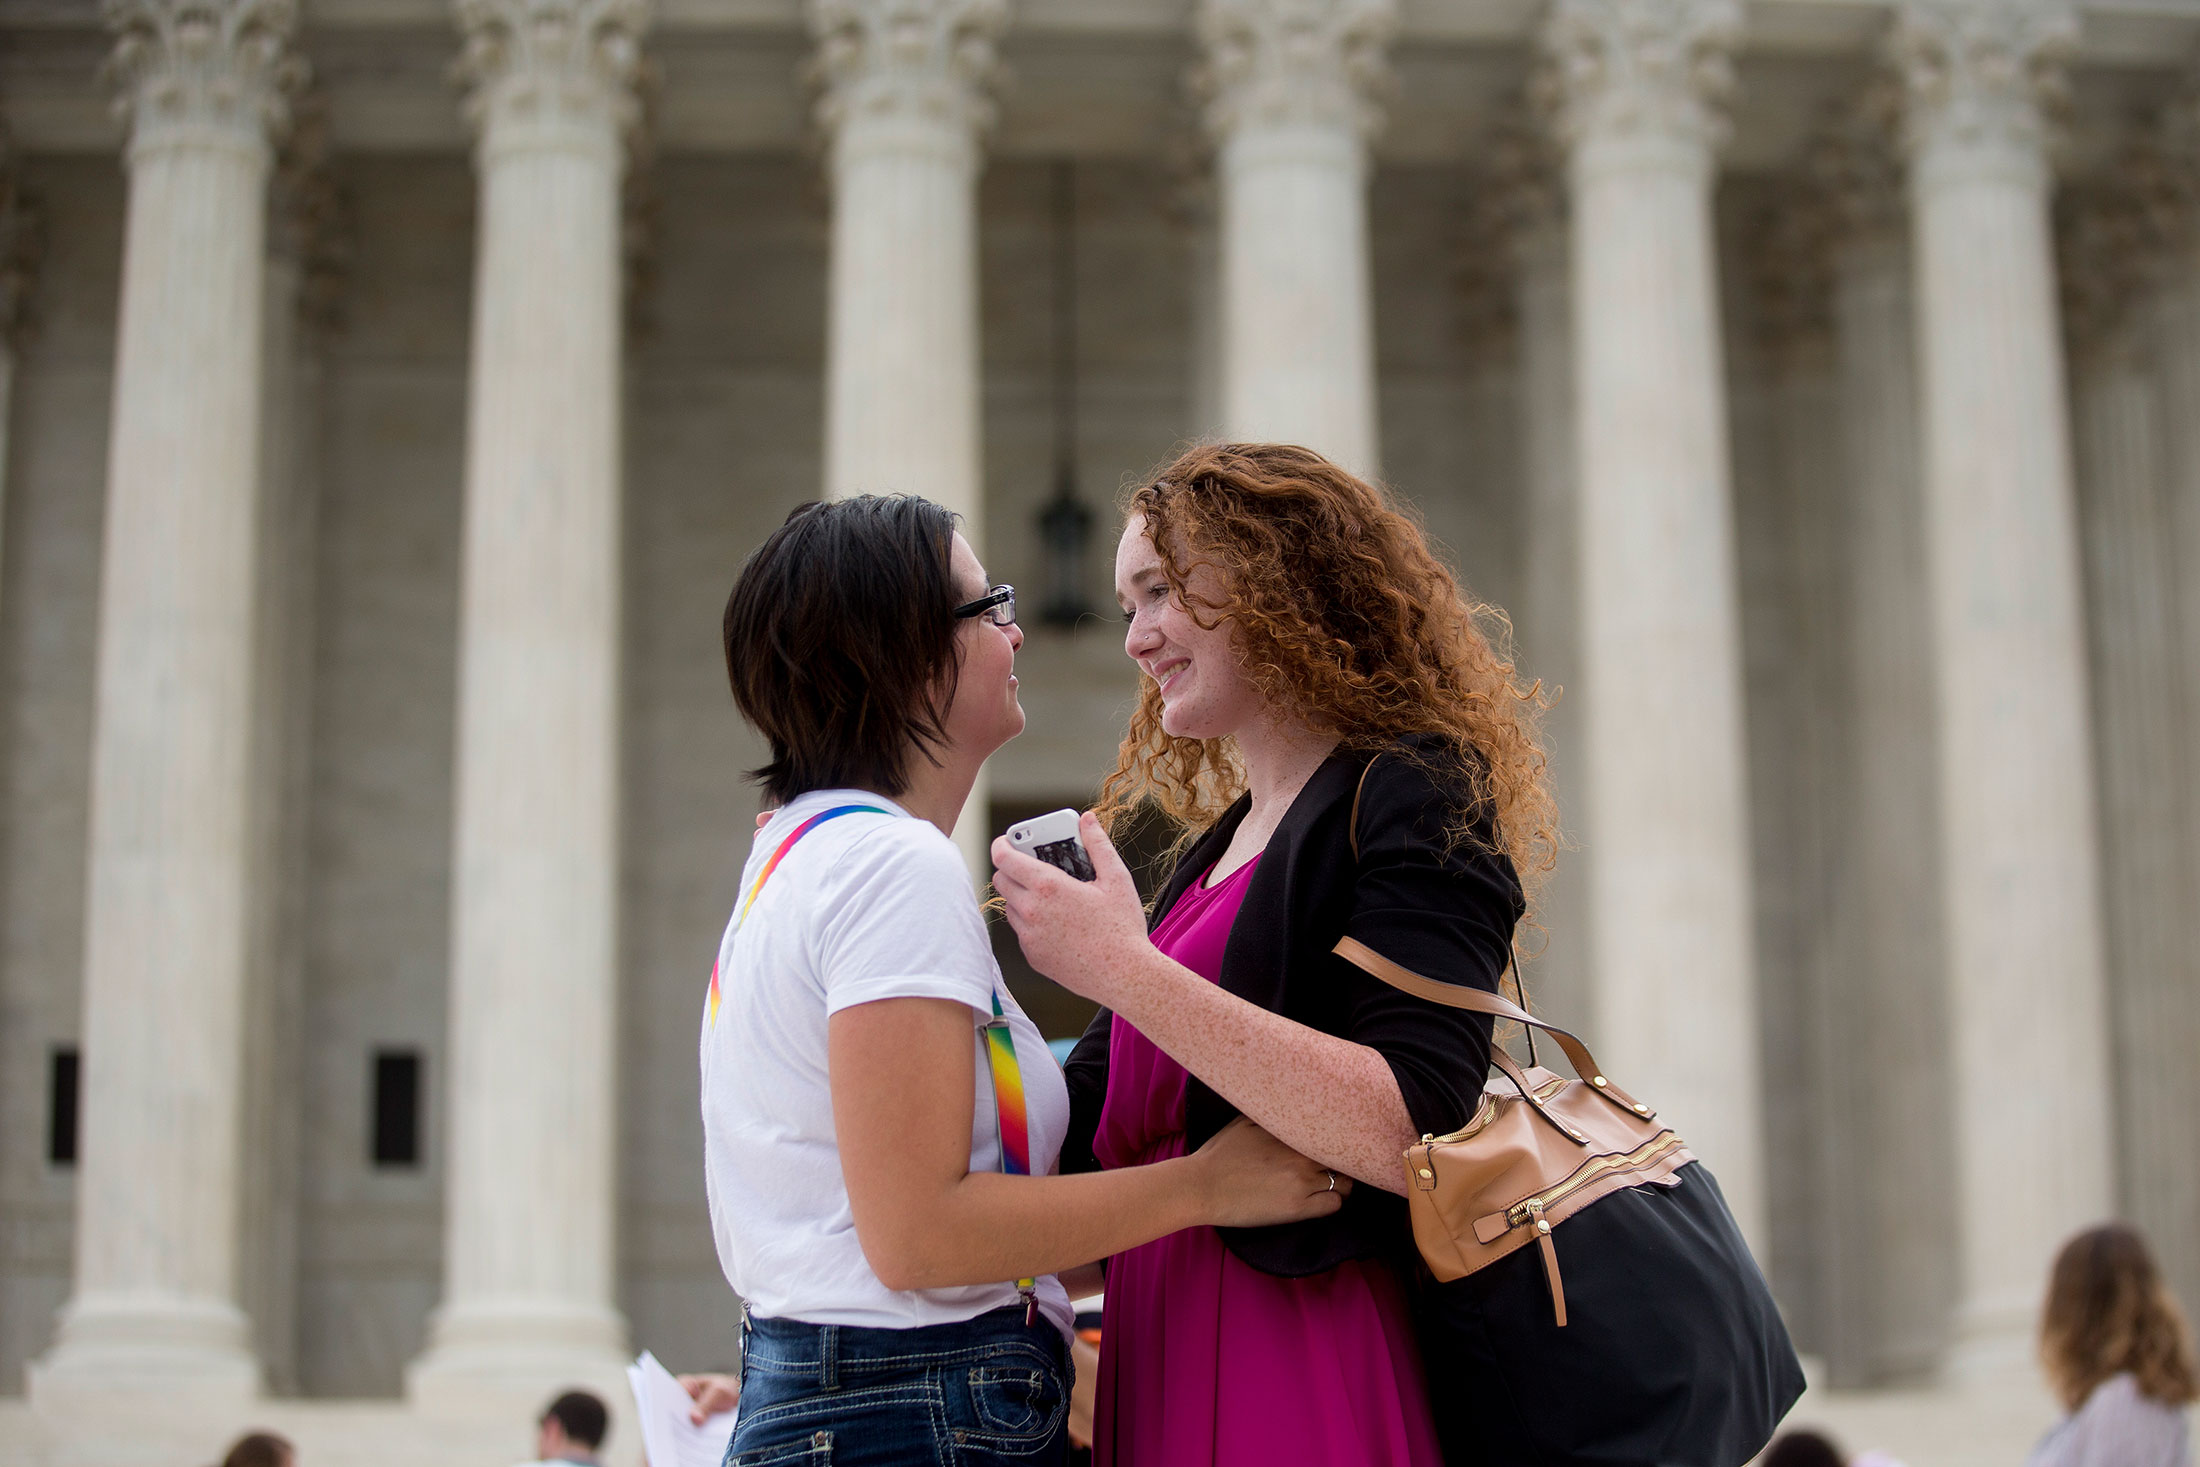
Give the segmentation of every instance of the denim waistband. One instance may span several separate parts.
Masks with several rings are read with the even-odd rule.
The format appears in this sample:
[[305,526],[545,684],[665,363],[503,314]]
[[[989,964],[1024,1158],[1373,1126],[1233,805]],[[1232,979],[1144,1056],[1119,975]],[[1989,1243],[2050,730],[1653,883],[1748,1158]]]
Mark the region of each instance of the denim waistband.
[[1043,1315],[1027,1325],[1023,1306],[1015,1305],[993,1310],[966,1321],[903,1328],[815,1324],[791,1319],[748,1316],[743,1320],[743,1368],[808,1379],[822,1390],[837,1390],[842,1376],[953,1364],[984,1357],[1016,1345],[1040,1347],[1057,1366],[1067,1367],[1067,1349],[1059,1329]]

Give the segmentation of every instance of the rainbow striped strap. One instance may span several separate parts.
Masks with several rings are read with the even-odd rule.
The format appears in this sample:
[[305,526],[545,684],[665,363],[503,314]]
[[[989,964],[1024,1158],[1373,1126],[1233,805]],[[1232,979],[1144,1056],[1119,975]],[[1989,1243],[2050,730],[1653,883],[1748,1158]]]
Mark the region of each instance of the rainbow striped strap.
[[992,998],[993,1020],[984,1026],[994,1092],[1004,1175],[1031,1176],[1027,1107],[1021,1071],[1010,1028],[997,993]]
[[[735,933],[744,924],[763,887],[795,844],[814,828],[827,821],[854,813],[873,813],[888,815],[892,813],[880,807],[852,804],[829,808],[805,820],[779,844],[750,886],[739,908],[734,925]],[[708,1023],[714,1026],[721,1002],[720,971],[715,961],[708,985]]]
[[880,807],[850,804],[828,808],[807,819],[782,841],[752,883],[740,909],[735,926],[737,932],[753,907],[763,887],[796,843],[812,830],[824,822],[854,813],[875,813],[884,815],[892,813]]
[[[1031,1176],[1028,1117],[1025,1090],[1013,1036],[997,993],[992,994],[992,1020],[983,1026],[996,1104],[996,1114],[1004,1175]],[[1035,1299],[1035,1279],[1019,1279],[1016,1285],[1025,1296],[1027,1324],[1031,1320]]]

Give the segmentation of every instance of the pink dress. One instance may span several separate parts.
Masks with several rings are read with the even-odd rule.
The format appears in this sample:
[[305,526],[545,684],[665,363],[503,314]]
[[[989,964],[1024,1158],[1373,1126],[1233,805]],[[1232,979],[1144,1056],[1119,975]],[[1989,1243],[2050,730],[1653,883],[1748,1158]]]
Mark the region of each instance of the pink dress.
[[[1257,1271],[1230,1254],[1213,1228],[1194,1228],[1117,1255],[1109,1261],[1095,1417],[1095,1467],[1268,1467],[1285,1462],[1311,1467],[1441,1467],[1404,1290],[1385,1264],[1354,1261],[1306,1278],[1281,1278]],[[1096,1157],[1109,1169],[1184,1155],[1186,1071],[1119,1016],[1113,1024],[1108,1087],[1095,1142]],[[1155,946],[1212,982],[1219,976],[1226,940],[1257,859],[1210,888],[1199,882],[1188,888],[1154,933]]]

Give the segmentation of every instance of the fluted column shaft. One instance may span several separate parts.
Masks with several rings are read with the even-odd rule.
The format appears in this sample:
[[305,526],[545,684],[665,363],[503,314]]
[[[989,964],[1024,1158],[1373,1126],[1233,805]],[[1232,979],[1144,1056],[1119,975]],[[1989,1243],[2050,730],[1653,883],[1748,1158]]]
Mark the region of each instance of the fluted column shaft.
[[1595,1026],[1613,1073],[1669,1116],[1716,1172],[1746,1232],[1761,1243],[1765,1216],[1743,751],[1739,614],[1711,202],[1726,49],[1739,29],[1739,6],[1730,0],[1559,0],[1545,36],[1557,66],[1570,159],[1583,696]]
[[616,978],[621,312],[619,188],[644,0],[460,0],[481,181],[465,476],[456,775],[444,1296],[426,1353],[408,1371],[412,1396],[432,1407],[463,1404],[489,1391],[533,1400],[565,1379],[614,1381],[625,1329],[614,1303]]
[[251,864],[248,757],[252,717],[264,219],[272,133],[283,122],[294,8],[284,0],[192,4],[121,0],[106,12],[119,35],[113,66],[129,117],[129,185],[101,586],[84,983],[85,1081],[74,1284],[55,1348],[33,1371],[33,1392],[49,1403],[171,1390],[235,1399],[252,1393],[259,1377],[238,1300],[243,1056]]
[[[1574,354],[1568,229],[1553,200],[1523,220],[1513,242],[1517,270],[1516,301],[1525,480],[1528,494],[1526,623],[1521,636],[1527,668],[1556,699],[1544,722],[1545,743],[1559,797],[1562,824],[1580,852],[1563,856],[1539,897],[1539,918],[1546,931],[1544,951],[1526,969],[1533,1000],[1563,1023],[1587,1017],[1591,955],[1583,861],[1593,844],[1583,807],[1583,750],[1579,554]],[[1547,179],[1548,192],[1558,193],[1558,180]]]
[[1191,362],[1185,429],[1189,436],[1199,438],[1220,435],[1224,419],[1221,323],[1221,265],[1218,211],[1211,177],[1203,168],[1197,180],[1180,184],[1175,213],[1182,232],[1186,263],[1190,273],[1187,310],[1187,334],[1190,345]]
[[[2120,1191],[2134,1221],[2150,1229],[2191,1222],[2190,1208],[2161,1207],[2161,1201],[2191,1187],[2180,1161],[2190,1156],[2193,1087],[2178,1080],[2191,1069],[2190,991],[2194,976],[2185,943],[2186,847],[2179,799],[2183,735],[2177,676],[2177,607],[2168,508],[2163,491],[2162,398],[2138,342],[2119,330],[2114,338],[2085,344],[2073,363],[2074,440],[2088,598],[2108,952],[2115,980],[2109,1009],[2120,1095],[2117,1158],[2126,1183]],[[2190,1233],[2159,1234],[2160,1252],[2184,1265],[2191,1254]]]
[[1911,270],[1897,177],[1874,145],[1863,161],[1871,176],[1842,179],[1846,224],[1832,262],[1835,364],[1841,399],[1841,472],[1849,503],[1840,608],[1847,701],[1853,717],[1834,926],[1840,935],[1841,966],[1830,978],[1841,1052],[1830,1081],[1836,1268],[1828,1282],[1836,1327],[1835,1378],[1855,1382],[1917,1377],[1938,1362],[1951,1296],[1950,1202],[1935,1187],[1952,1160],[1943,1132],[1916,1124],[1916,1118],[1948,1107],[1941,970],[1932,665],[1922,529]]
[[[2200,1169],[2164,1161],[2189,1155],[2190,1117],[2200,1112],[2200,1070],[2169,1055],[2190,1056],[2200,1045],[2200,986],[2191,976],[2200,965],[2200,253],[2189,248],[2179,282],[2157,298],[2155,350],[2161,396],[2167,537],[2176,596],[2180,764],[2175,775],[2184,852],[2185,891],[2176,904],[2184,922],[2180,969],[2157,974],[2151,984],[2150,1049],[2163,1059],[2147,1080],[2144,1104],[2127,1108],[2123,1196],[2135,1219],[2161,1241],[2165,1272],[2183,1300],[2200,1300]],[[2133,1111],[2145,1117],[2144,1126],[2131,1126]]]
[[[981,139],[993,113],[984,88],[993,66],[993,41],[1006,21],[1006,0],[809,0],[808,15],[825,84],[817,115],[830,136],[832,214],[827,315],[824,488],[830,496],[910,492],[956,512],[963,535],[983,556],[986,537],[983,491],[976,187],[983,159]],[[986,782],[981,772],[954,833],[974,874],[990,869],[985,852],[991,836]]]
[[2056,211],[2065,331],[2070,344],[2077,497],[2086,561],[2086,610],[2100,803],[2101,865],[2116,1110],[2117,1198],[2124,1214],[2148,1233],[2171,1286],[2188,1300],[2200,1278],[2200,1173],[2190,1166],[2191,1119],[2200,1112],[2200,1077],[2190,1059],[2200,1048],[2200,958],[2192,897],[2200,888],[2200,850],[2191,821],[2199,796],[2187,776],[2200,767],[2193,745],[2188,612],[2195,592],[2179,564],[2180,529],[2188,531],[2196,395],[2192,303],[2194,153],[2189,102],[2172,110],[2161,130],[2131,139],[2114,172],[2063,192]]
[[1382,48],[1396,22],[1394,0],[1202,0],[1198,26],[1206,50],[1207,124],[1217,146],[1223,427],[1229,438],[1303,443],[1365,476],[1380,472],[1367,211],[1367,142],[1379,119],[1367,96],[1382,74]]
[[2093,783],[2068,422],[2048,222],[2043,110],[2046,60],[2075,37],[2072,13],[2050,0],[1914,0],[1902,14],[1896,52],[1907,68],[1928,568],[1937,672],[1942,851],[1962,1248],[1959,1369],[2028,1369],[2026,1336],[2052,1253],[2065,1234],[2107,1212],[2112,1201]]
[[0,127],[0,550],[4,550],[5,511],[8,495],[8,448],[15,373],[29,295],[39,266],[43,232],[38,213],[22,193],[19,180],[20,159],[4,129]]

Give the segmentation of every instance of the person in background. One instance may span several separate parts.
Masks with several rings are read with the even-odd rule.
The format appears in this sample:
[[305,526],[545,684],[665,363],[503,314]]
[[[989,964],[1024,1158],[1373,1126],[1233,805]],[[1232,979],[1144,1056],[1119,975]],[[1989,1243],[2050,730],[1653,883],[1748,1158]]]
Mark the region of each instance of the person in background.
[[231,1445],[222,1460],[222,1467],[295,1467],[296,1459],[294,1446],[285,1438],[269,1432],[253,1432],[239,1439]]
[[2050,1431],[2027,1458],[2027,1467],[2184,1467],[2188,1460],[2187,1407],[2200,1393],[2191,1334],[2140,1232],[2126,1224],[2112,1223],[2085,1230],[2065,1244],[2053,1265],[2041,1330],[2041,1356],[2047,1379],[2069,1414]]
[[536,1450],[538,1462],[530,1467],[549,1467],[553,1464],[579,1464],[583,1467],[598,1467],[601,1447],[608,1435],[609,1415],[605,1402],[590,1392],[576,1390],[563,1393],[548,1405],[538,1422]]
[[1830,1438],[1817,1431],[1805,1429],[1784,1430],[1772,1441],[1759,1461],[1759,1467],[1845,1467],[1846,1458]]
[[739,1401],[739,1378],[737,1373],[699,1373],[681,1375],[675,1378],[691,1399],[690,1423],[701,1427],[711,1416],[736,1409]]

